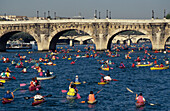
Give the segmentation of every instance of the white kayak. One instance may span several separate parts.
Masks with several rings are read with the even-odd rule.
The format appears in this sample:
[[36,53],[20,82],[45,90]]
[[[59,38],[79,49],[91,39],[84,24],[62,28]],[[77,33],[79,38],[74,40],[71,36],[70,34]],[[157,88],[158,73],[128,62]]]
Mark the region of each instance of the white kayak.
[[44,80],[53,79],[57,76],[55,75],[56,76],[44,77],[37,77],[37,80]]

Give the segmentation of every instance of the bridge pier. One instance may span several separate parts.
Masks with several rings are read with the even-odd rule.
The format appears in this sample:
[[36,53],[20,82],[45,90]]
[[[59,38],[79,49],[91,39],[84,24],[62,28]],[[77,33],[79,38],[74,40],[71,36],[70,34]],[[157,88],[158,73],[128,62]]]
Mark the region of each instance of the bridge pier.
[[94,40],[94,42],[96,46],[96,50],[100,51],[108,49],[107,48],[107,41],[105,37],[103,37],[103,34],[99,34],[99,37]]
[[152,41],[151,39],[152,45],[152,50],[163,50],[165,49],[164,45],[165,47],[165,43],[164,40],[165,42],[165,37],[167,33],[166,33],[165,29],[167,25],[167,23],[152,23],[150,24],[152,28]]
[[74,39],[70,39],[70,45],[71,47],[74,46]]
[[80,45],[83,45],[83,42],[81,38],[80,43]]
[[129,38],[127,41],[127,45],[130,46],[131,44],[131,42]]
[[48,40],[47,36],[44,34],[40,34],[40,39],[42,40],[38,41],[37,40],[38,50],[39,51],[48,51],[49,49],[50,42]]

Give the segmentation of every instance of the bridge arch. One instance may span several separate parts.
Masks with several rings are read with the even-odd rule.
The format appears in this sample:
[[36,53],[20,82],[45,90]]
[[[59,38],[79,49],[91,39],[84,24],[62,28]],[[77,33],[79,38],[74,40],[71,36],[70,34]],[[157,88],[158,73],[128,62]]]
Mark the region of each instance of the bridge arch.
[[65,33],[69,31],[76,30],[78,30],[86,33],[90,36],[92,36],[92,33],[88,30],[80,30],[76,28],[71,28],[67,29],[62,29],[53,31],[49,37],[48,41],[49,39],[49,49],[51,50],[55,50],[56,48],[56,44],[60,37]]
[[[16,30],[9,30],[11,31],[7,31],[0,35],[0,51],[6,51],[6,49],[7,41],[14,35],[21,32],[23,32],[25,31]],[[26,31],[24,32],[26,33],[33,37],[34,39],[37,43],[38,45],[39,40],[37,36],[38,35],[34,35],[36,34],[31,32],[33,31]]]
[[115,37],[119,34],[123,32],[130,31],[137,31],[142,33],[146,35],[148,38],[149,39],[151,40],[151,44],[152,42],[152,37],[150,36],[148,31],[141,29],[135,30],[137,29],[133,30],[135,29],[119,29],[115,30],[112,30],[114,31],[110,33],[107,37],[107,49],[110,49],[111,48],[111,44],[114,37]]

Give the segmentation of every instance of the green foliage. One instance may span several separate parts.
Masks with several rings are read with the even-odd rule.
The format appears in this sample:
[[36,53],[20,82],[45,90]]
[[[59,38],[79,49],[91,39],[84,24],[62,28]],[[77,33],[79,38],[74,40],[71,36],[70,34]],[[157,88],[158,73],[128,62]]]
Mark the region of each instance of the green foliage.
[[15,34],[9,39],[12,40],[19,40],[21,38],[25,41],[23,42],[29,43],[30,41],[34,41],[34,38],[30,35],[28,33],[22,32],[20,32]]
[[170,13],[166,15],[166,19],[170,19]]

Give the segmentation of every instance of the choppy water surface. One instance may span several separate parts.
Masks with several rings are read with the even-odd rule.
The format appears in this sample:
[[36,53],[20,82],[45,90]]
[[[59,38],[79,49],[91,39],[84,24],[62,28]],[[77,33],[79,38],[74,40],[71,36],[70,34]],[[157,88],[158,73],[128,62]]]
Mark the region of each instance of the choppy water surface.
[[[8,110],[51,110],[72,111],[76,110],[80,111],[97,110],[108,110],[116,111],[120,110],[125,111],[129,111],[144,110],[149,111],[156,110],[161,111],[159,110],[165,111],[170,110],[170,102],[169,98],[170,94],[170,73],[169,69],[160,71],[151,71],[149,67],[135,68],[131,68],[132,63],[139,55],[142,59],[144,55],[144,51],[136,51],[131,54],[132,59],[128,60],[124,58],[126,51],[117,52],[120,54],[120,57],[111,58],[100,52],[100,58],[96,59],[92,58],[83,58],[77,59],[76,64],[71,65],[69,60],[65,59],[61,59],[63,54],[59,54],[59,60],[55,60],[56,66],[49,66],[41,65],[44,71],[48,69],[58,76],[54,79],[50,80],[41,81],[43,87],[39,91],[43,95],[51,94],[54,96],[46,98],[46,102],[34,107],[30,105],[33,101],[33,99],[25,100],[24,97],[31,97],[35,95],[36,91],[32,92],[28,91],[28,86],[22,88],[22,90],[19,90],[14,93],[15,97],[15,101],[9,104],[0,104],[1,111]],[[29,73],[18,73],[23,69],[15,68],[8,63],[5,64],[1,62],[0,65],[0,71],[5,70],[7,66],[15,73],[10,73],[18,79],[7,81],[4,87],[0,87],[0,97],[3,97],[4,94],[8,89],[12,91],[18,87],[20,83],[29,83],[33,77],[37,76],[37,72],[30,67],[35,64],[24,63],[25,66],[31,66],[28,68]],[[68,101],[65,98],[65,94],[62,93],[61,90],[68,90],[68,86],[70,82],[67,79],[73,80],[77,74],[81,81],[85,81],[88,83],[79,85],[77,87],[82,98],[78,100]],[[140,93],[141,91],[148,102],[158,105],[153,106],[147,105],[142,109],[136,109],[135,102],[135,93]],[[103,89],[97,96],[98,103],[94,105],[83,104],[79,102],[86,100],[88,95],[91,90],[95,92],[99,91],[99,90]],[[111,59],[116,65],[110,65],[113,69],[107,72],[98,69],[101,65],[98,60],[101,59]],[[98,73],[110,74],[112,78],[119,80],[117,81],[113,81],[103,86],[96,83],[100,81],[101,75]],[[21,55],[26,55],[28,60],[31,57],[37,59],[40,57],[44,57],[47,52],[35,52],[31,54],[24,52],[20,52]],[[19,60],[19,58],[12,58],[17,53],[14,51],[9,51],[8,53],[6,52],[0,54],[2,56],[9,57],[10,59]],[[158,63],[164,62],[162,57],[166,56],[169,58],[170,54],[157,53],[156,55],[152,50],[148,52],[155,54],[159,60]],[[123,61],[126,67],[125,69],[120,69],[116,66],[122,61]],[[132,93],[126,90],[126,87],[130,88],[134,93]],[[71,55],[77,54],[76,52],[72,52]],[[83,52],[78,54],[82,55],[86,53]],[[82,46],[78,46],[78,48],[82,48]],[[154,61],[153,59],[149,61]],[[75,56],[72,58],[75,59]]]

